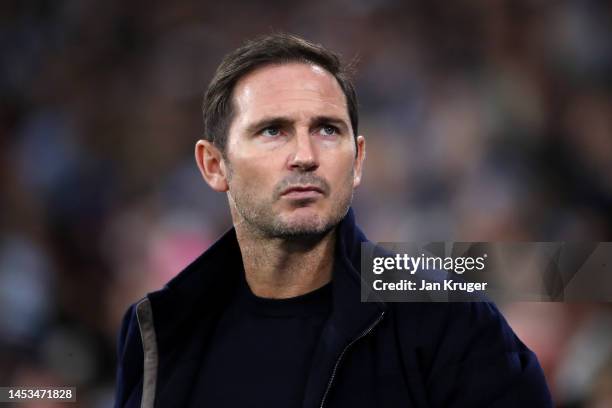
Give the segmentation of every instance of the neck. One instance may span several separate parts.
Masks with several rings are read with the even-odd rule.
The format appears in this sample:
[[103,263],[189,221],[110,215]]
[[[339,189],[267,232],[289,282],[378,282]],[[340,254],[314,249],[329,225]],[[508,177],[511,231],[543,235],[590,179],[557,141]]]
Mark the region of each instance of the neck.
[[324,235],[285,239],[286,238],[272,238],[259,236],[240,224],[235,226],[238,242],[241,250],[246,279],[252,292],[260,297],[281,299],[298,296],[312,291],[321,287],[330,281],[332,272],[336,234],[335,228]]

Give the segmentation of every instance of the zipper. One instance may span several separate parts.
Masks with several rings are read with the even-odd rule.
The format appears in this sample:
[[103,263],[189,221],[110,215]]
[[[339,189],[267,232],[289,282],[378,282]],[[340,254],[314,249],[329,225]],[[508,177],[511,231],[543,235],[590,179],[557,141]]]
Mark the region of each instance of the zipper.
[[385,314],[384,310],[376,320],[357,337],[350,342],[343,350],[336,361],[330,378],[325,392],[321,401],[320,408],[324,408],[325,403],[333,382],[342,359],[345,354],[350,347],[358,341],[369,334],[375,327],[381,321]]

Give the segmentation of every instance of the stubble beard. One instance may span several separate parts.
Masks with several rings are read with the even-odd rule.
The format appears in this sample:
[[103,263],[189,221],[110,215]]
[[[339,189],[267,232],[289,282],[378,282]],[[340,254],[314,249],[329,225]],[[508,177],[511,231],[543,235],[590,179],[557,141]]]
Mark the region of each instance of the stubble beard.
[[[231,188],[233,178],[231,167],[228,167],[228,181],[230,185],[229,196],[231,203],[241,219],[243,225],[250,233],[263,238],[274,238],[288,240],[307,240],[324,236],[334,228],[344,217],[347,213],[353,197],[352,185],[346,189],[346,193],[333,202],[329,214],[316,214],[299,219],[285,219],[280,215],[273,212],[273,205],[275,201],[275,195],[268,199],[258,199],[250,188]],[[352,168],[347,181],[352,184],[353,174]],[[307,179],[311,176],[306,175],[299,176]],[[307,204],[297,202],[297,206]]]

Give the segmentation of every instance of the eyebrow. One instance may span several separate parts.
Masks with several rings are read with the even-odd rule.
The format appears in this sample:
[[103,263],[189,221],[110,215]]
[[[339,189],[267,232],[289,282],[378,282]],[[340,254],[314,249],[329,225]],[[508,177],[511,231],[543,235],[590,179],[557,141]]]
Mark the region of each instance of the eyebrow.
[[331,116],[327,116],[323,115],[324,116],[317,116],[310,122],[316,126],[324,124],[330,124],[338,127],[343,132],[348,133],[349,127],[347,123],[342,119],[338,117]]
[[[267,116],[247,126],[246,130],[248,134],[254,133],[266,127],[272,126],[285,127],[294,123],[294,120],[288,117],[280,116]],[[349,128],[345,120],[334,116],[320,115],[310,119],[310,126],[319,126],[325,124],[330,124],[338,127],[344,132],[348,132]]]

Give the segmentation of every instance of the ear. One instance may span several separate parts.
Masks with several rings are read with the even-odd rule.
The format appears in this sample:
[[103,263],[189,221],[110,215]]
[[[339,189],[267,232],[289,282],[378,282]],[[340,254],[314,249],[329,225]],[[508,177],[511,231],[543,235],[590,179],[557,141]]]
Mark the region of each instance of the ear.
[[227,179],[227,170],[223,156],[219,149],[212,143],[206,140],[199,140],[195,146],[195,158],[199,169],[203,178],[212,189],[218,192],[225,192],[229,190]]
[[359,135],[356,140],[356,147],[357,151],[354,163],[354,170],[353,189],[359,186],[361,182],[362,173],[363,165],[365,159],[366,153],[366,142],[364,136]]

